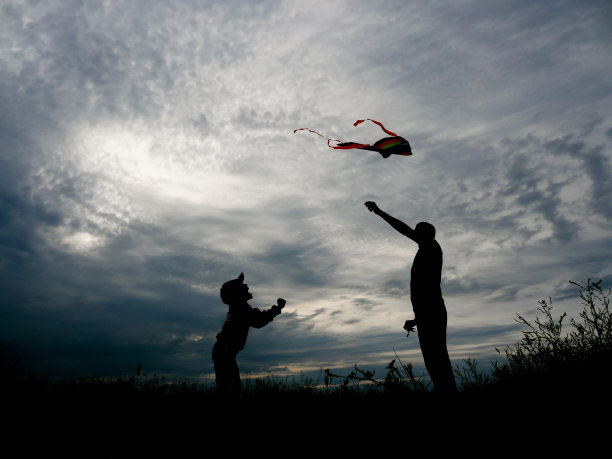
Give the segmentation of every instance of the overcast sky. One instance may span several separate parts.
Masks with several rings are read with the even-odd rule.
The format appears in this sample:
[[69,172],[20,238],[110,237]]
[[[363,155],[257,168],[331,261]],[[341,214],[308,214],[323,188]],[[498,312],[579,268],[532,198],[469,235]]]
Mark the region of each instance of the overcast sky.
[[[318,374],[319,369],[382,368],[397,354],[403,362],[423,365],[416,335],[407,337],[401,325],[413,315],[409,297],[410,265],[418,247],[363,207],[368,199],[413,227],[419,220],[434,223],[444,254],[443,291],[449,315],[448,346],[454,366],[469,358],[487,363],[521,336],[516,314],[534,317],[540,299],[552,297],[557,315],[581,309],[569,280],[585,282],[588,277],[612,282],[612,2],[608,1],[195,1],[3,1],[0,8],[0,342],[27,367],[50,377],[127,374],[141,362],[144,371],[176,378],[210,378],[214,373],[210,352],[227,310],[218,297],[221,284],[243,272],[254,296],[251,305],[267,309],[281,296],[288,301],[284,313],[265,329],[253,330],[238,360],[241,371],[254,375]],[[334,139],[371,143],[385,135],[374,123],[354,124],[355,120],[373,118],[411,142],[414,156],[383,158],[375,152],[329,149],[325,138],[295,128],[310,128]]]

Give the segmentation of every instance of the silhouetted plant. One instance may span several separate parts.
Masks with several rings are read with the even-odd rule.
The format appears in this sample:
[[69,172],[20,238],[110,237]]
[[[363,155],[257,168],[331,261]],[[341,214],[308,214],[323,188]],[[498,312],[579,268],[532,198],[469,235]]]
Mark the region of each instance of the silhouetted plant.
[[29,391],[46,391],[50,383],[47,378],[30,373],[24,365],[20,363],[18,359],[9,356],[9,350],[7,347],[0,349],[0,393],[5,396],[9,397],[18,393],[26,393]]
[[455,374],[459,382],[460,387],[464,390],[478,390],[491,383],[491,376],[480,371],[477,367],[478,362],[469,358],[464,360],[465,366],[461,368],[457,367],[455,369]]
[[[393,359],[386,367],[387,373],[384,379],[379,379],[375,378],[375,370],[366,370],[359,368],[356,363],[353,371],[347,375],[343,376],[332,373],[329,369],[325,369],[325,386],[329,387],[334,385],[334,380],[341,380],[339,387],[346,389],[351,383],[353,387],[359,387],[369,389],[370,387],[381,388],[388,390],[408,389],[415,391],[422,391],[426,390],[426,386],[421,382],[421,378],[415,377],[412,363],[403,364],[396,353],[397,359]],[[395,365],[397,360],[399,367]],[[360,384],[366,383],[365,387]]]
[[552,299],[541,300],[539,310],[544,316],[541,320],[538,316],[532,323],[519,314],[515,320],[527,327],[520,342],[504,349],[505,363],[494,362],[493,376],[497,383],[522,382],[530,385],[543,382],[559,386],[578,383],[574,379],[581,378],[589,378],[586,384],[596,384],[598,376],[608,372],[609,361],[612,356],[612,319],[609,308],[610,290],[604,291],[601,287],[602,280],[595,282],[588,278],[586,286],[571,282],[579,288],[579,295],[585,307],[579,314],[579,320],[569,319],[573,330],[564,334],[563,327],[567,314],[563,313],[557,320],[552,317]]
[[244,378],[243,385],[242,393],[248,396],[252,395],[271,394],[308,394],[317,390],[317,384],[311,379],[302,374],[298,377],[290,376],[284,377],[275,377],[270,375],[254,378]]
[[609,308],[610,288],[606,294],[600,286],[602,281],[593,282],[589,279],[586,288],[575,282],[570,282],[580,288],[579,295],[586,308],[578,315],[583,321],[580,323],[571,318],[572,324],[576,330],[570,334],[570,339],[575,345],[575,349],[579,352],[598,353],[602,351],[609,353],[612,343],[612,319]]

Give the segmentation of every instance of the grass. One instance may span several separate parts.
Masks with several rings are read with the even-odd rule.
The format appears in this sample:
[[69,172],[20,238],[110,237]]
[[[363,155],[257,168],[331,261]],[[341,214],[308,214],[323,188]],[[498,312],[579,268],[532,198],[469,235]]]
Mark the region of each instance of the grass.
[[[596,445],[603,439],[599,430],[608,431],[607,417],[611,407],[609,381],[612,352],[612,318],[609,308],[610,291],[589,279],[585,285],[575,284],[584,307],[577,319],[570,319],[568,332],[565,312],[557,319],[553,317],[552,299],[541,301],[538,309],[542,315],[531,322],[519,315],[515,319],[525,327],[520,342],[498,351],[504,358],[494,364],[493,372],[486,375],[479,371],[477,362],[467,359],[463,368],[456,368],[456,376],[461,390],[456,396],[448,398],[432,393],[413,372],[412,365],[397,358],[389,362],[385,378],[374,378],[374,372],[356,366],[348,375],[338,375],[325,368],[319,380],[269,377],[244,380],[242,397],[229,399],[220,397],[212,386],[183,382],[169,382],[162,377],[145,375],[140,364],[134,374],[111,378],[94,377],[53,383],[45,379],[32,376],[7,359],[1,359],[0,389],[3,397],[4,416],[33,429],[37,426],[57,433],[65,431],[69,437],[99,444],[103,437],[152,440],[173,437],[224,439],[247,452],[265,436],[291,445],[292,450],[304,453],[330,453],[331,444],[338,447],[335,454],[353,450],[362,453],[369,445],[381,453],[410,450],[405,442],[435,432],[445,438],[465,439],[477,433],[479,438],[502,435],[512,439],[512,448],[522,443],[525,428],[537,436],[555,435],[588,436],[588,445]],[[606,421],[594,421],[600,415],[606,415]]]

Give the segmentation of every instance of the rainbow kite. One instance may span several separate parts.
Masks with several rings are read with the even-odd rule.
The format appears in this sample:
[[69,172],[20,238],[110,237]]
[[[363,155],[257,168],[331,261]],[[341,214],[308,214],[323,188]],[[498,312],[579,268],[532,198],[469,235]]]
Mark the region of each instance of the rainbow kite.
[[[380,126],[384,132],[391,136],[379,140],[373,144],[366,144],[351,142],[342,142],[339,140],[333,140],[328,138],[328,146],[335,149],[359,149],[375,151],[381,154],[383,158],[387,158],[391,155],[410,156],[412,153],[410,144],[407,140],[388,130],[380,122],[370,119],[366,119]],[[323,137],[325,137],[317,132],[307,128],[294,129],[294,133],[301,130],[307,130]],[[353,124],[356,126],[366,120],[358,120]],[[334,146],[329,143],[332,142],[340,142]]]

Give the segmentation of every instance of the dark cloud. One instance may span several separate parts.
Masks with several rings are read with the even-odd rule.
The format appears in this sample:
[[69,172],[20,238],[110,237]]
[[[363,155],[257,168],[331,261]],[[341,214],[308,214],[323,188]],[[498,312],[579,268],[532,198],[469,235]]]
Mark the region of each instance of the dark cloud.
[[[560,188],[565,184],[548,182],[540,169],[528,168],[529,163],[527,155],[516,155],[507,174],[508,182],[507,188],[501,193],[515,196],[516,204],[525,211],[531,208],[544,217],[553,227],[553,238],[566,241],[572,238],[578,229],[577,224],[566,219],[561,213],[560,207],[564,204],[558,196]],[[543,182],[545,187],[542,187]]]
[[470,344],[481,341],[484,341],[491,338],[495,339],[508,334],[512,334],[516,336],[516,332],[521,328],[520,324],[515,323],[501,326],[466,327],[459,329],[449,329],[449,337],[455,344]]
[[607,220],[612,219],[612,214],[610,208],[609,203],[612,198],[612,178],[611,180],[612,166],[610,163],[610,151],[612,151],[612,146],[608,143],[590,146],[581,139],[572,134],[568,134],[562,138],[557,138],[545,143],[544,147],[546,150],[555,154],[565,154],[582,161],[584,166],[584,170],[591,182],[591,186],[590,207]]
[[358,298],[353,300],[353,303],[357,308],[362,309],[369,311],[376,307],[377,303],[369,299],[365,298]]

